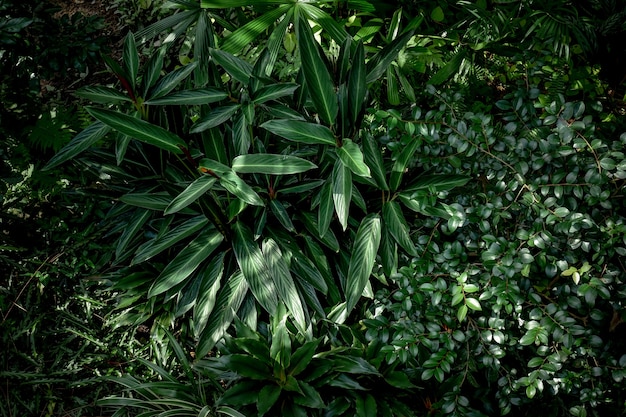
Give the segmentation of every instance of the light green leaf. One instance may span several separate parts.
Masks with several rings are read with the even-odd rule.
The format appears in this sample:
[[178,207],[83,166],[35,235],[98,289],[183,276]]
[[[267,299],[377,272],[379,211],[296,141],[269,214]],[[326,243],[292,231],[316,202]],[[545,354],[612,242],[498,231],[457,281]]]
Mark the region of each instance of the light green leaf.
[[162,293],[177,285],[193,273],[198,267],[223,241],[223,235],[214,229],[208,229],[202,233],[177,254],[177,255],[165,268],[157,278],[151,287],[147,295],[150,298]]
[[136,139],[174,153],[179,155],[183,152],[181,148],[187,148],[186,143],[179,137],[173,133],[161,127],[136,118],[122,113],[106,109],[99,109],[91,107],[86,107],[86,109],[92,116],[108,126],[124,134]]
[[201,176],[195,180],[176,197],[172,201],[165,210],[163,214],[167,215],[175,213],[181,210],[191,204],[207,192],[217,180],[213,177],[207,176]]
[[201,275],[202,281],[200,285],[199,294],[193,309],[193,316],[194,334],[199,338],[205,328],[209,318],[215,306],[217,293],[221,286],[221,279],[224,268],[224,256],[225,252],[219,252],[211,261]]
[[468,298],[465,299],[465,304],[471,309],[475,311],[482,311],[482,308],[479,301],[477,299],[468,297]]
[[233,234],[233,241],[232,246],[238,263],[256,299],[263,308],[271,314],[275,314],[278,302],[275,284],[270,274],[268,266],[261,250],[257,244],[253,239],[252,232],[242,223],[239,221],[232,226]]
[[351,171],[342,163],[336,163],[333,170],[332,177],[332,182],[333,186],[332,191],[334,204],[338,219],[344,231],[347,229],[349,213],[349,209],[352,196],[352,185],[353,187]]
[[381,238],[381,222],[380,217],[376,214],[368,214],[362,221],[357,231],[351,254],[346,282],[345,297],[346,295],[346,309],[348,313],[355,307],[362,294],[371,274],[380,242]]
[[[271,8],[269,11],[258,17],[250,21],[229,35],[224,41],[221,50],[231,53],[238,53],[246,46],[252,43],[263,33],[286,13],[293,6],[288,4],[283,4],[278,7]],[[237,6],[229,6],[233,7]]]
[[438,22],[438,23],[443,21],[445,16],[444,15],[443,9],[439,6],[438,6],[434,8],[431,13],[431,19],[432,17],[433,21]]
[[[306,2],[297,2],[298,6],[310,20],[314,22],[321,27],[323,31],[327,34],[339,45],[343,45],[348,35],[343,26],[332,16],[324,11],[316,4],[309,4]],[[350,1],[350,7],[356,6],[356,1]]]
[[464,304],[460,306],[457,311],[457,319],[460,321],[458,322],[463,322],[465,319],[467,315],[468,311],[468,306]]
[[253,68],[251,64],[244,60],[224,51],[216,49],[211,49],[211,55],[214,61],[224,68],[229,75],[234,79],[247,86],[251,76]]
[[307,335],[307,330],[306,317],[304,312],[302,300],[300,298],[294,281],[289,271],[288,265],[280,249],[274,240],[269,238],[263,241],[262,250],[269,272],[275,283],[278,297],[285,305],[293,317],[296,326],[302,335]]
[[346,166],[355,174],[367,178],[371,177],[370,170],[368,166],[364,162],[363,155],[358,145],[350,139],[343,139],[343,146],[337,148],[336,150],[337,154],[342,162]]
[[49,170],[75,157],[79,154],[88,149],[104,137],[111,131],[110,127],[100,122],[95,122],[78,134],[64,147],[44,166],[43,170]]
[[197,62],[192,62],[173,71],[162,77],[154,86],[150,91],[145,99],[154,99],[165,96],[177,87],[182,84],[185,79],[191,74],[197,65]]
[[333,81],[320,55],[317,45],[310,28],[307,20],[301,17],[297,20],[296,29],[296,34],[300,51],[302,63],[302,69],[310,96],[321,119],[328,125],[333,125],[337,116],[338,108],[337,97],[335,93]]
[[239,110],[241,106],[237,104],[238,105],[230,105],[218,107],[210,111],[204,116],[196,122],[190,130],[190,133],[197,133],[202,132],[206,130],[220,125],[228,120]]
[[214,309],[211,314],[204,330],[198,342],[196,353],[197,358],[204,358],[222,338],[227,329],[232,322],[235,313],[241,305],[249,288],[248,284],[241,271],[236,271],[226,282],[218,294]]
[[218,175],[219,176],[231,171],[230,167],[212,159],[205,158],[200,160],[198,168],[201,172],[206,173],[210,172]]
[[294,174],[304,172],[318,167],[316,165],[304,159],[295,156],[274,154],[265,154],[260,153],[254,154],[241,155],[235,158],[232,163],[232,170],[238,173],[254,173],[276,175]]
[[150,105],[200,105],[213,103],[225,99],[229,95],[225,92],[215,88],[200,88],[202,89],[183,90],[172,93],[159,98],[147,100],[143,103]]
[[253,189],[233,172],[230,171],[223,174],[220,179],[220,184],[228,191],[247,203],[253,205],[264,206],[264,202]]
[[394,201],[388,201],[383,204],[382,212],[384,223],[386,230],[390,232],[396,242],[411,256],[418,256],[415,244],[411,239],[409,233],[409,228],[401,209],[400,205]]
[[123,101],[131,101],[130,97],[114,88],[102,86],[88,86],[82,88],[75,92],[76,95],[96,103],[107,104]]
[[292,141],[310,144],[335,145],[336,140],[331,130],[325,126],[296,120],[282,119],[284,120],[271,120],[261,124],[261,127],[276,135]]
[[204,216],[198,216],[188,220],[176,228],[161,235],[139,247],[131,263],[135,264],[143,262],[171,247],[175,244],[207,226],[209,220]]

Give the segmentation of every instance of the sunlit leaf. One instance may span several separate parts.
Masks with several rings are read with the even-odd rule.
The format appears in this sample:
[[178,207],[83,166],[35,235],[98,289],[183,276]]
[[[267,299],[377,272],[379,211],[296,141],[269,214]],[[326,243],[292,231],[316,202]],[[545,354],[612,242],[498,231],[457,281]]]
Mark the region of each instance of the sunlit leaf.
[[334,167],[332,175],[332,192],[335,209],[339,221],[342,226],[343,230],[347,229],[349,213],[349,208],[352,196],[352,185],[353,187],[351,171],[342,163],[337,163]]
[[331,130],[324,126],[317,124],[294,120],[282,119],[284,120],[269,120],[260,126],[274,134],[293,141],[309,144],[335,145],[335,138]]
[[295,174],[307,171],[311,169],[317,168],[317,166],[307,160],[298,157],[287,155],[257,153],[257,154],[240,155],[233,160],[232,167],[233,171],[240,173],[255,173],[277,175]]
[[337,148],[336,152],[343,164],[351,170],[355,174],[360,176],[369,178],[371,176],[369,167],[365,164],[363,155],[358,145],[349,139],[344,139],[342,146]]
[[201,176],[195,180],[177,196],[172,201],[165,210],[163,214],[167,215],[175,213],[181,210],[194,202],[212,188],[213,184],[217,181],[216,178],[207,176]]
[[345,294],[346,298],[346,309],[348,313],[355,307],[362,294],[372,272],[381,238],[381,222],[380,217],[376,214],[368,214],[361,222],[357,231],[351,254],[346,284]]

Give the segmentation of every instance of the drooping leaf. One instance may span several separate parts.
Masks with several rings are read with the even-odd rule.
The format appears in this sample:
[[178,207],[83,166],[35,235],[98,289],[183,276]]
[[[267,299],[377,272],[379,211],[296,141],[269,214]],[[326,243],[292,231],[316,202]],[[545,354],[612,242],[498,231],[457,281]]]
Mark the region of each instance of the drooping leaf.
[[201,274],[201,282],[198,296],[193,309],[193,314],[194,334],[198,337],[201,335],[205,328],[209,318],[215,306],[217,293],[221,286],[221,279],[224,268],[224,256],[225,252],[221,252],[214,257]]
[[223,174],[220,179],[220,184],[227,190],[242,200],[251,205],[264,206],[264,202],[256,192],[244,181],[233,172],[230,171]]
[[382,212],[385,228],[393,237],[396,242],[411,256],[417,256],[417,253],[415,245],[411,239],[409,233],[409,229],[399,204],[394,201],[388,201],[383,204]]
[[198,267],[223,241],[223,235],[214,229],[208,229],[202,233],[179,252],[177,256],[170,262],[156,279],[149,291],[147,296],[152,297],[162,293],[170,289],[184,280],[195,271]]
[[310,28],[308,21],[300,17],[296,23],[296,29],[298,44],[300,51],[302,63],[302,68],[310,96],[321,119],[328,125],[334,125],[338,110],[338,105],[333,82],[329,72],[320,55],[317,45]]
[[192,62],[173,71],[164,76],[153,86],[148,95],[147,99],[155,99],[167,95],[177,87],[182,84],[185,79],[191,74],[197,65],[197,62]]
[[220,125],[228,120],[239,110],[241,106],[237,104],[238,105],[230,105],[218,107],[210,111],[200,119],[196,122],[190,130],[191,133],[197,133],[202,132],[206,130]]
[[131,264],[135,264],[143,262],[171,247],[175,244],[205,227],[208,223],[208,219],[204,216],[195,216],[174,229],[147,242],[139,247]]
[[147,100],[143,103],[150,105],[200,105],[213,103],[225,99],[228,95],[227,93],[216,88],[198,88],[200,89],[186,90],[182,90],[154,99]]
[[76,95],[96,103],[107,104],[123,101],[131,101],[130,97],[114,88],[103,86],[86,86],[75,92]]
[[247,85],[251,77],[253,68],[251,64],[244,60],[224,51],[216,49],[211,49],[211,55],[214,61],[224,68],[229,75],[234,79],[245,85]]
[[216,178],[207,176],[201,176],[195,180],[177,196],[172,201],[165,210],[163,214],[167,215],[175,213],[181,210],[194,202],[212,188],[213,184],[217,181]]
[[[309,4],[305,2],[299,2],[298,5],[308,17],[322,28],[324,32],[328,34],[338,45],[342,45],[348,35],[343,25],[338,22],[338,21],[315,4]],[[351,0],[350,5],[351,9],[355,5],[355,2]]]
[[357,232],[353,246],[349,265],[345,291],[346,299],[346,309],[348,313],[355,307],[362,294],[372,272],[381,238],[381,222],[380,217],[376,214],[369,214],[362,220]]
[[254,173],[276,175],[283,175],[301,173],[318,167],[308,160],[293,156],[288,155],[270,154],[258,153],[256,154],[240,155],[233,160],[232,165],[233,172],[242,173]]
[[108,126],[124,134],[141,141],[168,151],[178,154],[183,152],[181,148],[187,148],[186,143],[177,135],[161,127],[136,118],[122,113],[106,109],[99,109],[91,107],[86,107],[86,109],[92,116]]
[[335,145],[336,140],[331,130],[324,126],[312,123],[295,120],[284,119],[282,120],[269,120],[260,126],[274,134],[289,140],[308,144]]
[[[251,43],[256,39],[279,19],[289,10],[292,8],[292,4],[281,4],[280,6],[269,9],[269,11],[245,24],[227,37],[223,43],[221,50],[231,53],[238,53],[247,45]],[[229,6],[233,7],[237,6]]]
[[420,140],[414,138],[409,144],[405,146],[405,147],[397,158],[392,168],[389,183],[389,187],[392,191],[396,191],[400,185],[403,176],[405,172],[407,166],[414,154],[420,144]]
[[275,283],[278,297],[285,305],[289,311],[293,316],[295,324],[298,329],[303,335],[307,334],[307,325],[302,301],[299,296],[294,280],[289,271],[289,268],[279,247],[273,239],[269,238],[263,241],[262,250],[269,272]]
[[256,104],[261,104],[271,100],[275,100],[279,98],[287,96],[292,95],[297,88],[299,88],[299,85],[292,83],[284,83],[280,84],[274,84],[266,86],[262,88],[254,94],[254,97],[252,101]]
[[336,213],[343,230],[347,229],[349,213],[349,209],[352,196],[352,177],[350,169],[342,163],[336,163],[333,170],[332,177],[332,194]]
[[75,157],[82,152],[88,149],[104,137],[111,131],[110,127],[98,121],[92,124],[77,135],[64,147],[44,166],[43,170],[49,170],[60,165],[65,162]]
[[258,245],[253,239],[252,232],[242,222],[238,221],[232,226],[233,234],[233,249],[238,263],[256,299],[263,308],[271,314],[275,314],[278,302],[275,284],[270,274],[268,266],[261,250]]
[[352,123],[356,123],[361,112],[364,106],[364,101],[367,93],[365,63],[365,56],[363,42],[358,42],[352,62],[348,83],[349,112]]
[[364,161],[363,155],[358,145],[350,139],[344,139],[342,146],[337,148],[336,152],[343,164],[351,170],[355,174],[367,178],[371,177],[370,170]]

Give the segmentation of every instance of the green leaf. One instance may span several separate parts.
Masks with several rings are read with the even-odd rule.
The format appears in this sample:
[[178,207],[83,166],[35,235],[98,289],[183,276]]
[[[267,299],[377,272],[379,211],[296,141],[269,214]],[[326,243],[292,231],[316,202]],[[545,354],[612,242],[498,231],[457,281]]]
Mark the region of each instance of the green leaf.
[[356,397],[356,417],[377,417],[378,415],[377,404],[375,398],[369,394],[361,396]]
[[43,170],[49,170],[60,165],[65,162],[76,157],[79,154],[91,147],[111,131],[110,127],[100,122],[95,122],[78,134],[64,147],[44,166]]
[[359,116],[364,106],[364,103],[367,92],[366,79],[365,56],[363,42],[358,42],[353,59],[348,82],[349,113],[353,124],[357,122]]
[[126,194],[120,197],[120,201],[130,205],[158,211],[164,211],[169,204],[171,203],[172,199],[170,195],[164,192],[162,193],[132,193]]
[[121,260],[127,257],[131,253],[124,253],[132,240],[150,217],[152,214],[150,210],[137,210],[133,217],[129,220],[122,234],[118,240],[117,243],[115,254],[116,259]]
[[253,154],[241,155],[235,158],[232,163],[232,170],[238,173],[254,173],[276,175],[283,175],[301,173],[318,167],[316,165],[304,159],[297,157],[288,155],[268,154],[259,153]]
[[288,374],[292,376],[296,376],[307,369],[312,360],[316,350],[320,342],[320,339],[316,339],[305,343],[293,353],[291,360],[291,364],[289,369]]
[[269,272],[275,283],[278,297],[285,305],[293,317],[297,328],[303,335],[307,334],[307,329],[306,318],[303,307],[303,304],[300,298],[294,281],[289,271],[288,265],[279,247],[273,239],[269,238],[263,241],[262,250]]
[[409,144],[405,146],[405,147],[397,158],[392,168],[392,171],[390,176],[389,187],[392,191],[396,191],[400,185],[403,176],[409,161],[414,157],[414,154],[420,144],[420,140],[414,138]]
[[197,133],[202,132],[208,129],[218,126],[227,121],[239,110],[241,106],[237,104],[238,105],[230,105],[218,107],[210,111],[200,119],[196,122],[190,130],[190,133]]
[[406,188],[406,191],[411,192],[415,192],[421,190],[427,190],[433,192],[447,191],[455,188],[464,186],[470,179],[470,177],[464,175],[450,174],[437,174],[435,175],[426,175],[418,177],[415,181],[411,182]]
[[146,99],[152,100],[166,95],[183,83],[183,82],[193,71],[197,67],[197,62],[193,62],[169,73],[161,78],[150,91]]
[[135,89],[137,76],[138,76],[139,62],[139,55],[136,47],[134,35],[130,32],[126,36],[124,41],[123,52],[123,56],[122,60],[123,62],[124,68],[129,77],[129,81],[134,92]]
[[223,365],[224,368],[239,375],[256,380],[271,380],[272,376],[270,368],[263,362],[251,356],[240,354],[231,354],[229,355],[223,356],[218,359]]
[[287,96],[292,95],[297,88],[299,88],[299,85],[294,83],[284,83],[282,84],[274,84],[266,86],[262,88],[254,94],[253,103],[257,104],[261,104],[267,101],[274,100],[283,97]]
[[333,125],[337,116],[338,108],[337,98],[335,93],[333,81],[322,59],[308,22],[305,18],[300,17],[297,22],[296,27],[296,34],[300,50],[302,65],[302,69],[310,96],[321,119],[328,125]]
[[364,154],[365,162],[370,169],[372,177],[376,182],[379,187],[383,190],[388,190],[389,188],[386,181],[386,172],[385,170],[381,152],[379,148],[378,143],[371,134],[365,134],[363,141]]
[[194,202],[212,188],[213,184],[217,181],[216,178],[207,176],[201,176],[195,180],[176,197],[172,201],[164,211],[164,215],[167,215],[175,213],[181,210]]
[[371,177],[369,167],[364,162],[363,155],[358,145],[349,139],[343,139],[343,145],[336,150],[337,154],[342,162],[346,166],[355,174],[367,178]]
[[309,144],[335,145],[336,140],[331,130],[325,126],[296,120],[282,119],[284,120],[271,120],[261,124],[261,127],[269,131],[274,134],[293,141]]
[[225,252],[220,252],[214,257],[201,274],[201,282],[198,296],[193,308],[193,318],[194,334],[199,338],[205,328],[209,318],[215,306],[217,293],[221,286],[221,280],[224,268],[224,258]]
[[431,16],[432,20],[438,23],[442,22],[445,18],[443,10],[440,6],[436,6],[431,12]]
[[433,85],[439,85],[445,82],[451,77],[457,73],[465,57],[466,53],[466,49],[462,49],[456,53],[452,59],[443,67],[433,75],[427,83]]
[[387,69],[396,58],[398,54],[406,44],[413,36],[413,31],[411,30],[398,37],[392,42],[384,47],[383,49],[370,59],[367,65],[367,70],[366,83],[369,84],[377,80]]
[[[238,406],[252,404],[258,401],[259,391],[257,382],[244,380],[234,384],[221,395],[217,400],[216,405],[220,406],[223,404],[228,404]],[[222,411],[221,414],[232,415],[229,411]]]
[[223,67],[230,76],[234,79],[247,86],[248,83],[252,74],[253,67],[248,62],[229,53],[218,49],[211,49],[211,56],[213,60]]
[[160,76],[163,65],[163,63],[167,48],[166,46],[162,46],[153,54],[144,67],[144,72],[142,78],[142,82],[144,91],[143,93],[146,97],[149,91],[155,84],[158,80]]
[[277,401],[282,391],[281,387],[277,385],[266,385],[260,390],[257,405],[258,416],[260,417],[266,414]]
[[202,89],[183,90],[172,93],[159,98],[147,100],[143,103],[150,105],[199,105],[208,104],[220,101],[228,97],[227,93],[221,90],[214,88],[200,88]]
[[322,409],[326,407],[318,391],[313,387],[305,382],[301,380],[297,382],[302,394],[301,396],[294,396],[294,403],[297,404],[302,405],[308,408],[317,408]]
[[278,302],[275,284],[271,276],[264,256],[261,250],[257,244],[253,239],[252,232],[242,223],[239,221],[232,226],[233,234],[233,249],[238,263],[251,289],[253,294],[259,303],[265,310],[271,314],[275,314]]
[[173,133],[156,125],[147,122],[119,112],[105,109],[98,109],[91,107],[86,107],[86,109],[92,116],[108,126],[124,134],[141,141],[158,147],[176,154],[180,154],[183,152],[181,148],[187,148],[186,143],[179,137]]
[[272,212],[279,221],[283,227],[294,234],[296,231],[289,214],[282,203],[275,199],[270,199],[270,208]]
[[264,206],[264,202],[256,192],[246,183],[233,172],[230,171],[223,174],[220,179],[220,184],[228,191],[247,203],[253,205]]
[[199,165],[198,167],[200,171],[206,173],[210,171],[211,172],[220,176],[221,176],[228,172],[232,172],[230,167],[212,159],[204,158],[199,161]]
[[290,335],[287,329],[286,323],[288,316],[284,303],[279,303],[277,307],[277,312],[271,319],[271,330],[272,338],[270,348],[270,356],[281,371],[289,367],[291,356],[291,342]]
[[306,212],[299,213],[299,218],[304,224],[309,233],[317,239],[323,244],[336,253],[338,253],[340,248],[338,241],[334,233],[330,229],[322,237],[319,233],[319,228],[316,217],[312,213]]
[[123,101],[131,101],[130,97],[114,88],[101,86],[88,86],[82,88],[75,92],[76,95],[94,102],[102,104],[108,104]]
[[235,312],[239,309],[249,288],[248,284],[241,271],[237,271],[228,279],[219,292],[215,303],[215,307],[199,340],[196,350],[196,356],[201,359],[209,353],[214,347],[217,342],[222,338],[226,330],[230,325],[234,317]]
[[338,219],[344,231],[347,229],[349,214],[349,209],[352,196],[352,185],[353,187],[351,172],[343,163],[336,163],[333,170],[332,177],[332,182],[333,186],[332,191],[334,204]]
[[381,236],[381,224],[380,217],[376,214],[368,214],[362,221],[358,229],[353,246],[349,264],[345,293],[346,297],[346,309],[348,313],[355,307],[362,294],[371,274],[380,242]]
[[151,287],[147,295],[150,298],[162,293],[172,288],[184,280],[194,272],[198,267],[223,241],[223,235],[214,229],[210,229],[203,232],[183,249],[177,255],[165,268],[157,278]]
[[320,198],[318,211],[318,215],[319,235],[324,236],[328,230],[333,217],[334,209],[333,191],[333,187],[331,182],[325,182],[320,191]]
[[418,256],[415,243],[410,238],[408,225],[405,219],[400,206],[396,201],[389,201],[383,204],[382,212],[384,223],[386,230],[390,232],[396,242],[411,256]]
[[279,4],[292,3],[288,0],[201,0],[201,8],[207,8],[228,9],[240,7],[245,6],[265,6]]
[[[231,53],[238,53],[246,46],[252,43],[286,13],[293,6],[290,4],[286,4],[278,1],[274,3],[283,3],[278,7],[270,8],[268,12],[250,21],[229,35],[224,41],[222,45],[221,50]],[[228,7],[238,7],[233,5]]]
[[171,247],[180,241],[200,230],[208,224],[208,219],[204,216],[198,216],[188,220],[183,224],[168,232],[163,234],[141,246],[140,246],[133,259],[131,264],[135,264],[143,262]]
[[[316,4],[311,4],[304,2],[298,2],[298,6],[310,20],[314,22],[322,28],[324,32],[330,36],[338,45],[343,45],[348,35],[342,24],[337,21],[334,17],[324,11]],[[354,0],[350,1],[350,8],[356,5]]]
[[468,312],[468,308],[467,305],[463,304],[464,305],[461,305],[457,311],[457,319],[460,321],[458,322],[462,322],[464,321],[466,317]]

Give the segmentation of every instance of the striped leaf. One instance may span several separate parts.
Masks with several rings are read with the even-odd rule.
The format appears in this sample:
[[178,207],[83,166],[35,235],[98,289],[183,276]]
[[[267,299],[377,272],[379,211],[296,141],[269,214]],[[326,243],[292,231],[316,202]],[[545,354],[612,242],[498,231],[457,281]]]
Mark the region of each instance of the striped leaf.
[[[269,9],[270,11],[250,21],[243,26],[239,28],[228,36],[223,43],[221,50],[231,53],[238,53],[246,46],[250,44],[275,23],[284,14],[293,6],[289,4],[283,4],[281,6]],[[229,6],[233,7],[237,6]]]
[[394,41],[387,45],[371,59],[369,61],[367,67],[366,83],[369,84],[375,81],[384,74],[387,69],[396,58],[398,54],[406,44],[413,36],[413,30],[406,32],[395,39]]
[[211,49],[211,55],[214,61],[216,62],[234,79],[245,85],[247,85],[251,77],[253,68],[251,64],[246,61],[231,54],[230,53],[215,49]]
[[292,141],[309,144],[335,145],[336,140],[331,130],[325,126],[317,124],[294,120],[282,119],[284,120],[271,120],[262,124],[261,127],[276,135]]
[[283,97],[292,95],[297,88],[299,88],[299,85],[294,83],[284,83],[282,84],[274,84],[266,86],[262,88],[254,94],[254,97],[252,101],[256,104],[261,104],[268,101],[277,99]]
[[328,230],[333,217],[334,210],[333,189],[331,182],[326,182],[320,191],[320,198],[318,215],[318,219],[319,235],[323,237]]
[[409,161],[411,160],[421,141],[417,139],[413,139],[409,144],[405,146],[405,147],[397,158],[392,168],[389,183],[389,187],[392,191],[396,191],[400,185],[402,178],[404,174]]
[[78,134],[64,147],[44,166],[43,170],[48,170],[60,165],[65,162],[75,157],[79,154],[88,149],[104,137],[111,131],[110,127],[101,122],[95,122]]
[[336,152],[343,164],[351,170],[355,174],[359,176],[369,178],[371,176],[369,167],[364,162],[364,158],[359,146],[350,139],[344,139],[342,146],[337,148]]
[[353,58],[348,81],[348,92],[349,112],[352,123],[356,123],[357,120],[363,108],[367,90],[366,82],[365,55],[363,43],[358,42],[355,53]]
[[138,73],[139,65],[139,55],[136,48],[135,39],[130,31],[126,36],[124,41],[123,52],[123,62],[124,68],[129,77],[129,81],[133,90],[135,90],[135,85]]
[[381,222],[380,217],[376,214],[368,214],[362,221],[357,231],[351,254],[346,282],[345,297],[346,295],[346,309],[348,314],[355,307],[362,294],[372,272],[381,238]]
[[233,172],[229,170],[229,172],[224,173],[220,179],[220,184],[228,191],[247,203],[253,205],[264,206],[264,202],[253,189]]
[[131,101],[130,97],[114,88],[102,86],[89,86],[79,89],[75,94],[80,97],[84,98],[93,102],[103,104],[108,104],[123,101]]
[[177,196],[172,201],[165,210],[163,214],[167,215],[175,213],[181,210],[194,202],[212,188],[213,184],[217,181],[216,178],[207,176],[201,176],[195,180]]
[[194,124],[194,126],[190,129],[190,133],[198,133],[218,126],[230,119],[239,109],[242,106],[238,105],[229,105],[215,108],[210,111]]
[[120,197],[120,201],[133,206],[159,211],[164,211],[171,202],[172,198],[169,194],[162,192],[160,193],[132,193],[126,194]]
[[182,84],[185,79],[191,74],[197,65],[197,62],[192,62],[167,74],[160,79],[149,92],[148,99],[155,99],[167,95],[177,87]]
[[276,175],[294,174],[304,172],[318,167],[308,160],[293,156],[274,154],[260,154],[253,154],[241,155],[235,158],[232,163],[232,170],[238,173],[254,173]]
[[122,113],[106,109],[99,109],[91,107],[86,107],[86,109],[92,116],[108,126],[126,135],[141,141],[168,151],[178,154],[182,153],[182,149],[187,147],[186,143],[178,136],[171,132],[161,127],[136,118]]
[[384,223],[386,230],[389,231],[394,240],[411,256],[418,256],[417,251],[414,243],[411,239],[409,233],[409,229],[399,204],[394,201],[389,201],[383,204],[382,211]]
[[133,239],[151,216],[152,214],[150,210],[137,210],[133,217],[128,222],[122,234],[118,240],[115,253],[116,260],[120,261],[128,255],[130,254],[126,250]]
[[388,190],[389,188],[386,181],[386,173],[381,152],[377,142],[371,134],[365,134],[362,141],[365,161],[369,168],[372,176],[379,188],[383,190]]
[[338,219],[344,231],[347,229],[349,213],[349,208],[352,196],[352,178],[351,171],[342,163],[336,163],[333,170],[332,177],[332,182],[333,186],[332,191],[333,199]]
[[200,105],[213,103],[224,99],[229,96],[227,93],[216,88],[200,88],[202,89],[187,90],[183,90],[172,93],[159,98],[146,100],[144,104],[153,105]]
[[269,270],[268,266],[261,250],[257,244],[253,239],[252,232],[242,223],[239,221],[232,226],[233,234],[233,239],[232,246],[238,264],[256,299],[263,308],[271,314],[275,314],[278,302],[275,285]]
[[153,297],[170,289],[180,283],[192,274],[198,267],[223,241],[223,235],[214,229],[210,229],[203,232],[183,249],[178,254],[165,268],[157,278],[151,287],[148,292],[148,298]]
[[198,338],[201,335],[215,306],[217,293],[221,286],[221,279],[224,268],[224,256],[225,252],[219,252],[211,261],[201,275],[201,283],[197,299],[193,309],[193,315],[194,333]]

